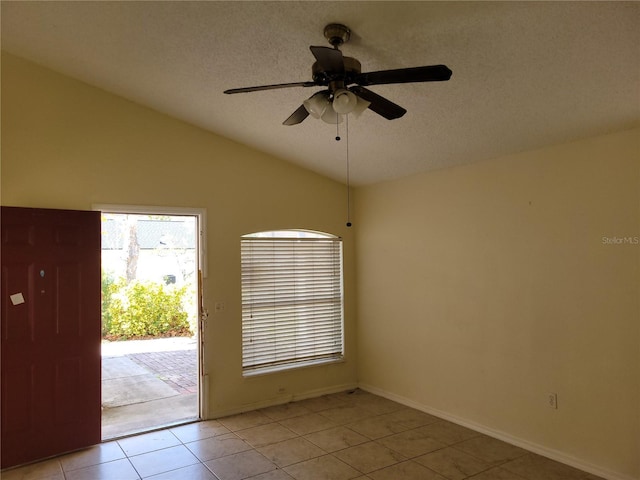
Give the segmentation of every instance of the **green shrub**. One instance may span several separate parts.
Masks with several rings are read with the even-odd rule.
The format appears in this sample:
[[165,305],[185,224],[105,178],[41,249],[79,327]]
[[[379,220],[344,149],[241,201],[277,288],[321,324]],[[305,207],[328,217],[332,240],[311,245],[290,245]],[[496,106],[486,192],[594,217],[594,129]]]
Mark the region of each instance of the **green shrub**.
[[108,326],[111,322],[111,311],[110,307],[112,299],[113,293],[117,291],[114,278],[112,274],[103,270],[101,271],[101,300],[102,322],[102,336],[106,335]]
[[125,339],[154,336],[187,336],[192,335],[189,326],[188,315],[183,306],[183,299],[187,287],[177,288],[159,283],[134,281],[127,285],[124,279],[120,281],[109,285],[110,292],[109,303],[103,314],[103,328],[104,336],[110,339]]

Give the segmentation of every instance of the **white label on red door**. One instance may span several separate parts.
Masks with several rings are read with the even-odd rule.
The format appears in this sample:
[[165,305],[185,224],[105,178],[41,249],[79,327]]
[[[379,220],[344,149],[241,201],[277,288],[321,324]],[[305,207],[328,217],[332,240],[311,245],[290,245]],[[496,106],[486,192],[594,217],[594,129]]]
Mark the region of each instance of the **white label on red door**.
[[20,292],[9,296],[13,306],[18,305],[25,303],[24,295]]

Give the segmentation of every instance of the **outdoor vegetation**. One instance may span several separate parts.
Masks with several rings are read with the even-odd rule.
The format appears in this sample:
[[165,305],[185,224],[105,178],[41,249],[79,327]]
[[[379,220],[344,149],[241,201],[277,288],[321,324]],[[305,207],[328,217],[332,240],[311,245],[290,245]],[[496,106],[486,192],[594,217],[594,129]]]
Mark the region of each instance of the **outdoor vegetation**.
[[103,338],[110,340],[124,340],[138,338],[178,336],[192,336],[188,313],[183,305],[187,289],[186,285],[179,288],[169,285],[148,281],[144,282],[136,280],[127,283],[126,279],[120,279],[116,281],[110,276],[103,272],[102,285],[102,301],[103,323],[102,330]]
[[197,314],[194,301],[195,295],[194,279],[195,265],[193,253],[189,253],[188,227],[165,216],[103,214],[102,338],[109,341],[181,336],[193,336],[197,329]]

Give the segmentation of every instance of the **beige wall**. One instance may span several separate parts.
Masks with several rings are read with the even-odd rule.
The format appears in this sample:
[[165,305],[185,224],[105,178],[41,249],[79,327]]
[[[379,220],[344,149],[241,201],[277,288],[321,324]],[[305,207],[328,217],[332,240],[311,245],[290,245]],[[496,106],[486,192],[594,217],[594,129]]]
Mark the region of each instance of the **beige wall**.
[[[204,301],[211,314],[205,340],[210,381],[208,412],[213,416],[286,400],[290,398],[350,387],[356,383],[353,280],[354,276],[354,255],[352,233],[345,226],[345,187],[267,155],[176,120],[12,56],[2,54],[2,159],[1,200],[3,205],[56,208],[91,209],[93,204],[151,205],[206,208],[208,224],[208,276],[204,285]],[[344,237],[345,255],[346,363],[243,379],[241,373],[240,274],[240,236],[245,233],[275,228],[301,228],[325,231]],[[225,302],[224,312],[214,314],[214,302]],[[279,387],[286,388],[286,394],[278,394]]]
[[[358,310],[358,372],[362,386],[534,448],[558,458],[609,473],[612,478],[640,478],[640,244],[604,245],[602,237],[636,237],[631,241],[640,242],[640,130],[636,129],[453,169],[439,171],[360,189],[356,194]],[[548,392],[557,392],[559,407],[556,411],[546,405]]]

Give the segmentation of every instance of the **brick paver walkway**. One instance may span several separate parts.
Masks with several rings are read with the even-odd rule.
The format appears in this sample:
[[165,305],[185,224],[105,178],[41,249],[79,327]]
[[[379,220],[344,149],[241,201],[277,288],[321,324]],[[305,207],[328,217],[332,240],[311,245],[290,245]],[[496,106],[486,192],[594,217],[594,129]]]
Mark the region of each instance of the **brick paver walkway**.
[[198,389],[197,380],[197,352],[194,350],[181,350],[177,351],[170,351],[139,353],[134,353],[125,355],[139,365],[147,369],[153,373],[175,390],[181,394],[197,393]]

